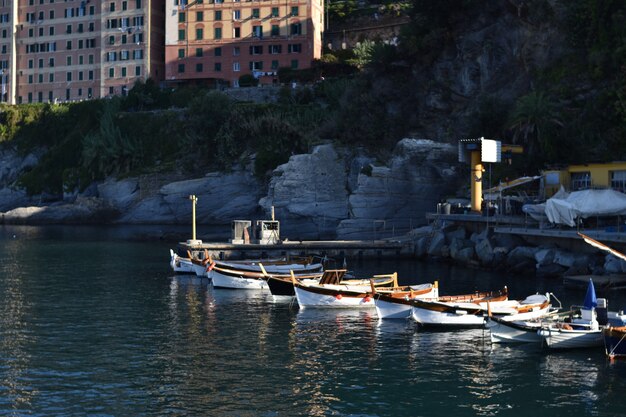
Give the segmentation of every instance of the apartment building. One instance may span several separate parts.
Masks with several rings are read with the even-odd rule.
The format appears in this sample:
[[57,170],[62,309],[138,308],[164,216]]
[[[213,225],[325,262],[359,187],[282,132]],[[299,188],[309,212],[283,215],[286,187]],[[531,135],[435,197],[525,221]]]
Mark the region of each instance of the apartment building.
[[322,35],[324,25],[323,0],[190,0],[166,0],[165,79],[171,85],[190,83],[211,85],[224,84],[237,87],[241,74],[253,74],[263,85],[277,82],[277,72],[279,68],[303,69],[310,68],[313,60],[321,57]]
[[1,101],[12,104],[40,102],[71,101],[125,94],[139,80],[144,81],[151,77],[157,81],[164,79],[164,19],[163,12],[165,0],[0,0],[0,79],[2,87]]

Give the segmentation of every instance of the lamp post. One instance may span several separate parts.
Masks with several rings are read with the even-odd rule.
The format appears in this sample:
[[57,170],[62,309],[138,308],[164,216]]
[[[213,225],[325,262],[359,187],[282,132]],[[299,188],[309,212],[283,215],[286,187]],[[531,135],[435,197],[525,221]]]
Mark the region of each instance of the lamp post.
[[202,241],[196,239],[196,211],[197,197],[194,195],[189,195],[189,199],[191,200],[192,204],[192,239],[188,240],[186,244],[193,245],[197,245],[202,244]]

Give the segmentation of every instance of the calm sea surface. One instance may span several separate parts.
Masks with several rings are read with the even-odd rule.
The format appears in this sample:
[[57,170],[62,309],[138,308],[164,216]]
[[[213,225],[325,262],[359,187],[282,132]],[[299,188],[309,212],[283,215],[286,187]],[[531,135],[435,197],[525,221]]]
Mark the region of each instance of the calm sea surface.
[[[288,302],[273,303],[271,295],[260,292],[213,290],[207,280],[176,276],[169,270],[169,250],[176,242],[139,239],[145,232],[130,228],[46,227],[0,227],[0,415],[59,416],[508,416],[626,416],[626,362],[608,363],[602,349],[549,353],[532,346],[489,346],[481,330],[442,332],[419,331],[413,323],[401,321],[378,322],[375,311],[300,311]],[[564,290],[559,280],[545,280],[412,261],[357,262],[347,265],[358,274],[399,272],[401,283],[440,281],[442,294],[509,287],[512,297],[521,298],[533,292],[554,292],[566,306],[583,301],[584,291]],[[611,310],[626,307],[626,293],[598,294],[607,296]]]

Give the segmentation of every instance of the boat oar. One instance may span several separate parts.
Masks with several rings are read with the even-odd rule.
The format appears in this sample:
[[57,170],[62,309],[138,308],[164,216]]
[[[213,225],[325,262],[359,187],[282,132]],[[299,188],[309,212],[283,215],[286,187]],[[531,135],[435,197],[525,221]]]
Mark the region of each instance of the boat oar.
[[258,264],[260,268],[262,273],[264,276],[268,276],[268,275],[262,263],[260,263]]

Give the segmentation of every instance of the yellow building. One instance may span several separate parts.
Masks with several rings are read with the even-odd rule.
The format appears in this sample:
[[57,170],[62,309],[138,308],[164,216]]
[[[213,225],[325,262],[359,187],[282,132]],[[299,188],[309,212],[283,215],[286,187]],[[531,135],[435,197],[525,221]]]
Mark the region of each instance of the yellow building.
[[596,189],[609,188],[626,193],[626,162],[611,162],[609,163],[594,163],[579,165],[571,165],[564,169],[560,170],[549,170],[543,171],[544,190],[547,199],[556,193],[562,185],[566,191],[575,191],[594,188]]

